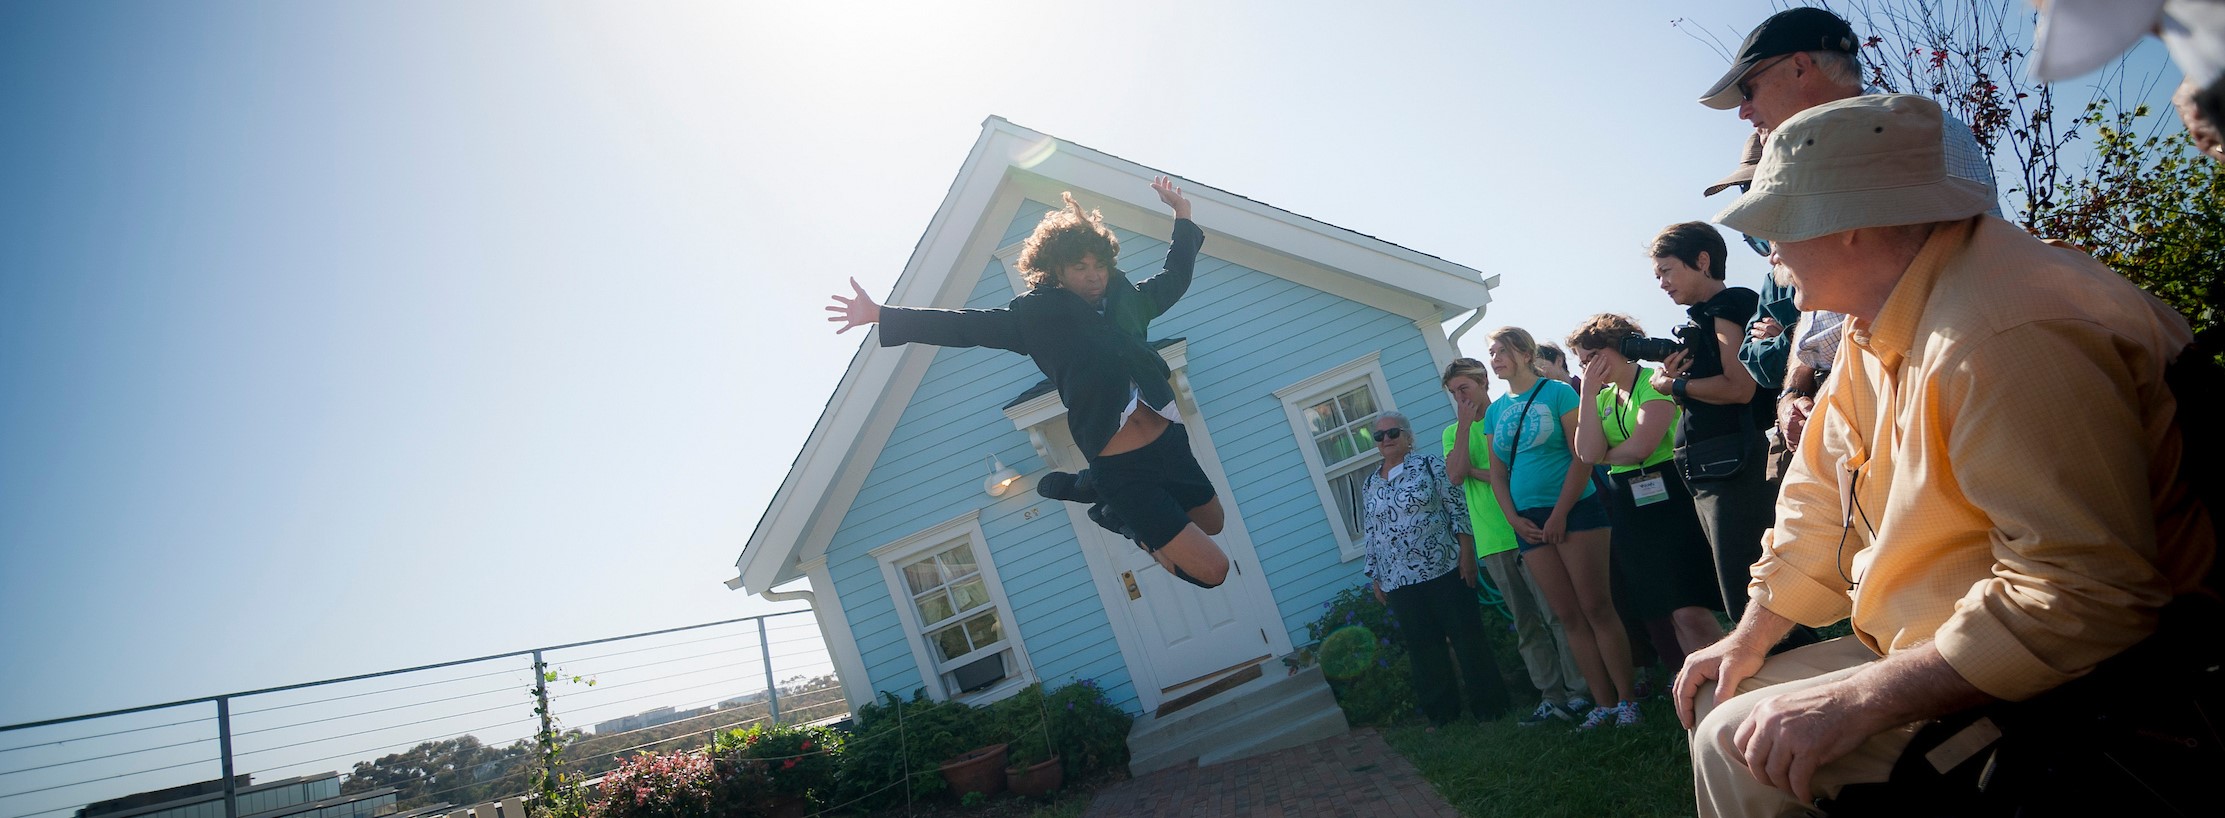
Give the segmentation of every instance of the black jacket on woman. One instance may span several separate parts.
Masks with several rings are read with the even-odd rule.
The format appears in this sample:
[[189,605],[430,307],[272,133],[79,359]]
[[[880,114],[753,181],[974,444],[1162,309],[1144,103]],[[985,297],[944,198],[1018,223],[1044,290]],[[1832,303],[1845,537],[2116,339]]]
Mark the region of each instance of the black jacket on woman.
[[1094,461],[1120,427],[1133,387],[1153,409],[1165,408],[1174,398],[1169,367],[1148,342],[1149,322],[1169,309],[1188,289],[1204,234],[1191,220],[1177,218],[1163,271],[1137,285],[1116,269],[1109,274],[1103,304],[1093,305],[1068,290],[1052,285],[1038,286],[1014,298],[1006,307],[979,311],[882,307],[879,340],[885,347],[914,342],[949,347],[991,347],[1028,355],[1053,384],[1067,410],[1069,431],[1087,459]]

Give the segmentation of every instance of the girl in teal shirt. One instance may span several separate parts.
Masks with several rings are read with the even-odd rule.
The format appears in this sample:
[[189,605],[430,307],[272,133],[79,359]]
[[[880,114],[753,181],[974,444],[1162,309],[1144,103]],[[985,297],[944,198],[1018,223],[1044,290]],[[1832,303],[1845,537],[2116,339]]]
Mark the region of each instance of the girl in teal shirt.
[[1536,342],[1526,330],[1509,327],[1492,332],[1489,359],[1493,373],[1507,383],[1508,393],[1493,403],[1484,418],[1492,438],[1490,470],[1494,492],[1517,536],[1524,561],[1562,625],[1571,653],[1598,703],[1578,729],[1592,729],[1611,722],[1619,727],[1637,724],[1640,719],[1627,634],[1614,607],[1610,588],[1609,523],[1603,504],[1593,495],[1590,466],[1572,455],[1580,401],[1572,386],[1536,374]]

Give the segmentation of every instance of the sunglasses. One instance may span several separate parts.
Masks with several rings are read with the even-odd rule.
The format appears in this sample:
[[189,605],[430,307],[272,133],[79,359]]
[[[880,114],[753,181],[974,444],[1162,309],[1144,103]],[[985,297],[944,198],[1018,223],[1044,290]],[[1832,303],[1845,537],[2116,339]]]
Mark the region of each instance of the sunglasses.
[[1791,58],[1793,54],[1785,54],[1766,64],[1748,72],[1743,78],[1736,83],[1736,88],[1740,95],[1742,102],[1751,102],[1753,98],[1753,92],[1751,82],[1773,67]]
[[1382,429],[1372,430],[1372,436],[1374,441],[1378,443],[1390,440],[1396,440],[1405,432],[1403,428]]

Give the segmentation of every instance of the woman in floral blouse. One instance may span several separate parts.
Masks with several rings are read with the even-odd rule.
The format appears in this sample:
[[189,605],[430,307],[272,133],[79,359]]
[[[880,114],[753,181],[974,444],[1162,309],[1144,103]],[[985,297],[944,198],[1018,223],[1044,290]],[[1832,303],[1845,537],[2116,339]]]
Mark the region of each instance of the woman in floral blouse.
[[[1463,703],[1479,721],[1493,721],[1505,713],[1510,703],[1484,633],[1475,593],[1477,566],[1464,492],[1448,480],[1440,456],[1415,450],[1410,420],[1396,412],[1384,412],[1373,421],[1373,438],[1383,462],[1366,479],[1362,490],[1367,573],[1377,598],[1391,609],[1410,653],[1413,691],[1421,710],[1434,727],[1459,717]],[[1468,689],[1463,698],[1447,652],[1448,640]]]

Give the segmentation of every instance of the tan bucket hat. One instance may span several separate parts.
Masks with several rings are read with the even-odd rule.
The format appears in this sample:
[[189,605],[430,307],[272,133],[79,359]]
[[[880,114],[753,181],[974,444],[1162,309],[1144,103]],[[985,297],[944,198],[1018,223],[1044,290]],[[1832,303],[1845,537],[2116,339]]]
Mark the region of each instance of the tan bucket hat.
[[1774,242],[1799,241],[1861,228],[1953,221],[1988,212],[1993,200],[1982,184],[1947,175],[1942,146],[1940,106],[1925,97],[1909,95],[1873,95],[1848,98],[1810,108],[1782,123],[1768,138],[1751,189],[1716,216],[1716,221],[1732,229]]
[[1751,181],[1755,173],[1763,151],[1763,141],[1760,130],[1750,130],[1743,146],[1739,165],[1732,173],[1705,188],[1702,196],[1712,196],[1732,186]]

